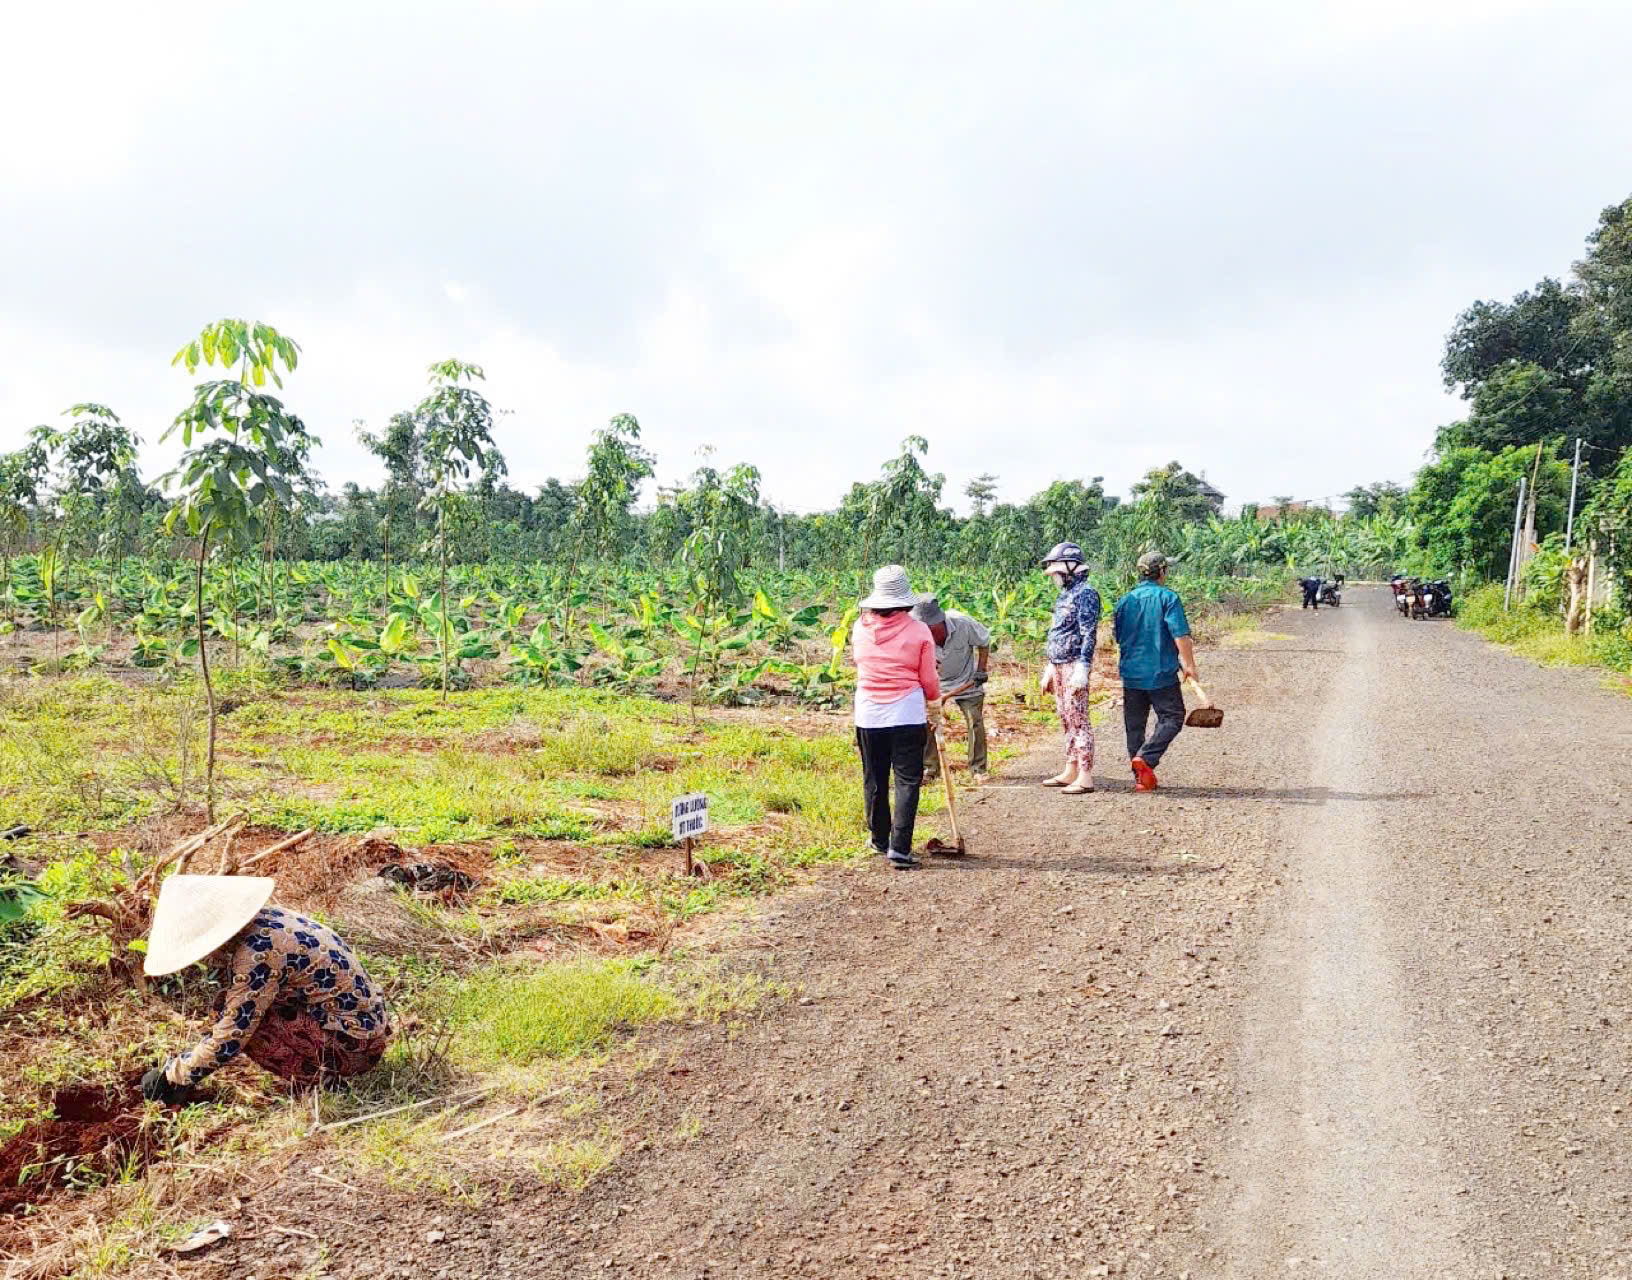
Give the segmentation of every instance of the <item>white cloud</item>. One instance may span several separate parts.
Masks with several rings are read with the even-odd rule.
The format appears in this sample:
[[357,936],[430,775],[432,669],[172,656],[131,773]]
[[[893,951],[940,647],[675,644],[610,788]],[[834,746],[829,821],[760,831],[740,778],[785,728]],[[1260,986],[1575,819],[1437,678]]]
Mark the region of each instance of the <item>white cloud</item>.
[[1114,490],[1175,456],[1241,500],[1285,491],[1317,497],[1381,477],[1406,478],[1438,424],[1457,412],[1437,381],[1438,343],[1460,307],[1565,270],[1601,205],[1625,196],[1632,88],[1620,65],[1632,13],[1599,6],[1460,0],[1439,3],[1069,6],[505,4],[322,5],[312,2],[163,23],[152,6],[35,6],[16,13],[0,58],[0,110],[23,125],[0,138],[0,237],[9,247],[0,287],[0,449],[79,398],[109,402],[153,441],[187,394],[168,356],[202,322],[225,313],[267,318],[299,338],[306,354],[287,398],[326,442],[318,464],[331,483],[373,480],[374,464],[350,438],[353,418],[377,425],[424,394],[426,364],[453,354],[483,364],[516,483],[578,473],[589,434],[617,411],[637,414],[667,482],[690,471],[701,443],[760,466],[771,498],[805,510],[830,504],[916,432],[953,492],[987,469],[1018,499],[1060,476],[1104,474]]

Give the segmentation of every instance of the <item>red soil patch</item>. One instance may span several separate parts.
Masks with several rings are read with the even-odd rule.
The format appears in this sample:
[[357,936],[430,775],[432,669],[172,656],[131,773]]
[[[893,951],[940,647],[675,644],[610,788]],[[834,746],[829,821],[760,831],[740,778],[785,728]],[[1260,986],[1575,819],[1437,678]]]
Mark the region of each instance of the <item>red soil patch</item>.
[[111,1085],[75,1085],[60,1090],[53,1099],[54,1115],[31,1123],[0,1147],[0,1214],[13,1214],[67,1183],[74,1175],[100,1177],[115,1174],[133,1155],[143,1162],[149,1152],[142,1126],[144,1104],[137,1081]]

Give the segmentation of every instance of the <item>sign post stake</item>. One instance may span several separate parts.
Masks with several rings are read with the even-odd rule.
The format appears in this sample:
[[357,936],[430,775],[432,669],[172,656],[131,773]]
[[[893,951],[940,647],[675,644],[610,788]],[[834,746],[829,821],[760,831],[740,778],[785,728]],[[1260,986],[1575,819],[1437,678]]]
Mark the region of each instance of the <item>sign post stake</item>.
[[699,864],[694,857],[695,839],[709,830],[708,804],[707,797],[704,793],[691,793],[674,799],[671,803],[671,823],[672,837],[682,845],[685,859],[685,873],[688,878],[701,874],[706,879],[709,873],[706,863]]

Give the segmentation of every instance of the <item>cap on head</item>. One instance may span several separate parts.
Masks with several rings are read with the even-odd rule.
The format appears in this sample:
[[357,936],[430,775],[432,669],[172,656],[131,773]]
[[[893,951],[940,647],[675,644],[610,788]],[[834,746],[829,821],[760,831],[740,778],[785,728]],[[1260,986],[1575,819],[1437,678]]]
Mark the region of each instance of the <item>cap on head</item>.
[[1143,579],[1157,579],[1170,568],[1170,561],[1162,552],[1152,551],[1146,553],[1140,557],[1137,563],[1137,572],[1139,577]]
[[939,605],[937,597],[933,594],[927,594],[919,598],[919,602],[912,610],[912,617],[931,627],[942,624],[947,620],[944,609]]
[[1062,541],[1053,547],[1040,563],[1043,568],[1051,571],[1055,565],[1070,566],[1083,564],[1084,558],[1080,546],[1074,542]]

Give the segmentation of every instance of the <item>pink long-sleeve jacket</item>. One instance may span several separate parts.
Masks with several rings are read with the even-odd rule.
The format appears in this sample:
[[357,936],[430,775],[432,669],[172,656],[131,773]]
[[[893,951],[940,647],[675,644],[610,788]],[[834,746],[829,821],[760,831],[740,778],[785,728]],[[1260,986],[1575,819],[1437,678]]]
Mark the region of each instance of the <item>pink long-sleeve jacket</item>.
[[919,686],[923,689],[926,701],[934,702],[940,695],[934,640],[927,626],[907,613],[885,615],[864,611],[856,623],[852,641],[859,693],[875,703],[885,704],[897,701]]

